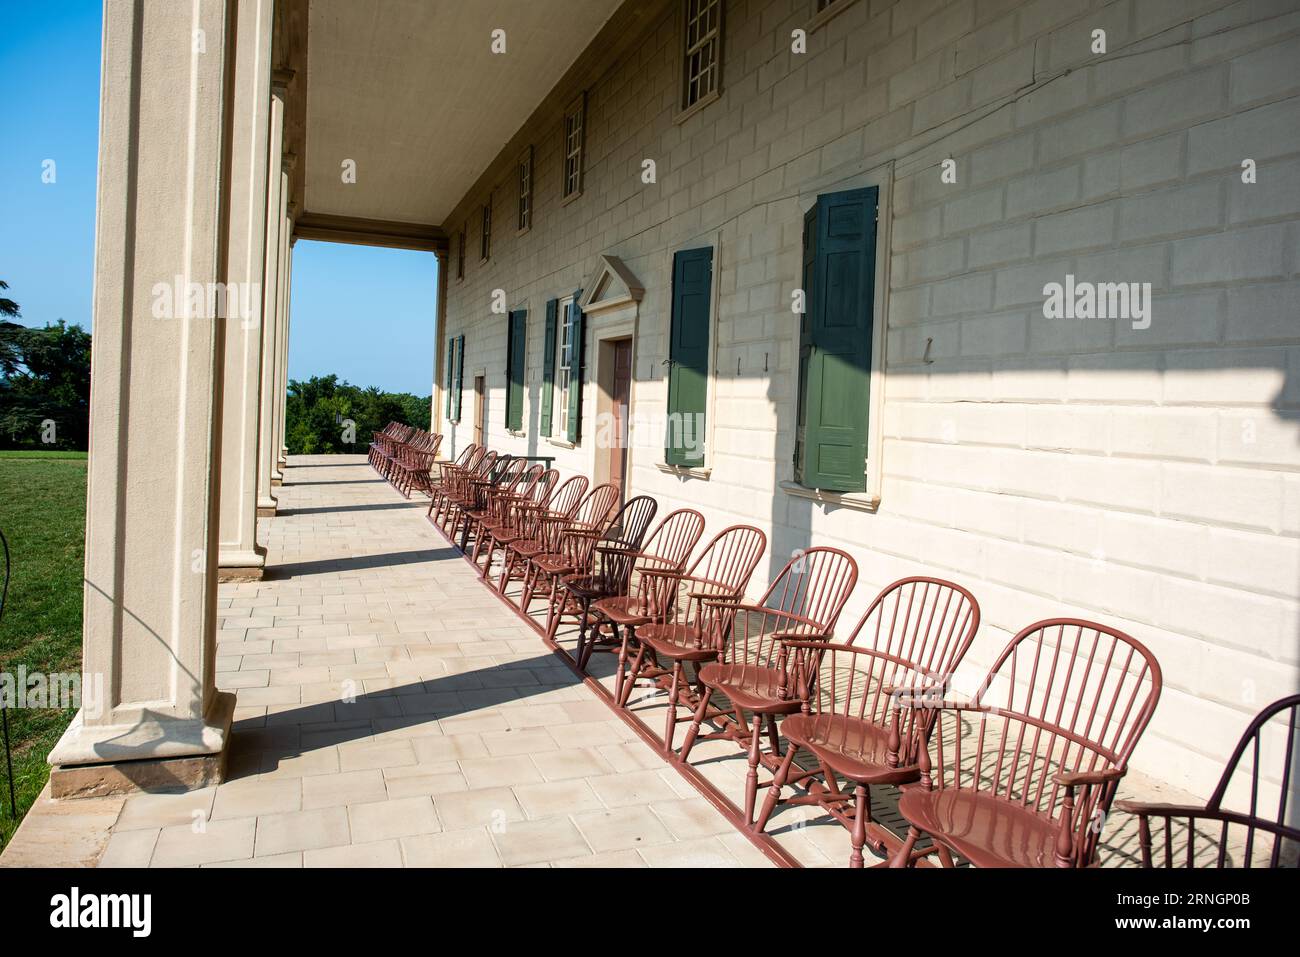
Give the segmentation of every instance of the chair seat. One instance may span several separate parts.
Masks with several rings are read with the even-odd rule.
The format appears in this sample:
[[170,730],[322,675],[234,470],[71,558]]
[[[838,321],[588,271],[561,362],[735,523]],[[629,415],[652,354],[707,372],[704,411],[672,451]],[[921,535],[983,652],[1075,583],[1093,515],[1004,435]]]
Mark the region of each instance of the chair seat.
[[591,609],[619,626],[639,626],[651,621],[649,609],[640,598],[632,596],[617,596],[597,600]]
[[861,784],[900,784],[917,780],[920,772],[915,766],[900,768],[887,766],[889,729],[871,722],[846,716],[825,714],[817,715],[792,714],[781,724],[781,732],[790,742],[808,749],[823,763],[843,776]]
[[559,575],[576,572],[577,568],[566,556],[548,553],[536,556],[533,560],[538,569],[547,575]]
[[523,558],[530,559],[543,553],[545,546],[541,542],[531,539],[526,540],[519,540],[509,545],[510,550]]
[[899,812],[913,824],[937,838],[978,867],[1055,867],[1055,846],[1058,835],[1058,823],[1051,818],[1026,807],[983,792],[951,788],[931,792],[918,785],[904,789],[899,802]]
[[564,586],[577,600],[590,602],[611,597],[609,589],[603,576],[582,574],[574,574],[566,577],[563,581]]
[[700,671],[700,679],[704,684],[725,694],[732,704],[750,711],[773,714],[790,714],[800,710],[801,704],[797,697],[782,699],[778,692],[781,674],[777,669],[751,665],[714,663],[706,666]]
[[699,662],[716,660],[719,653],[716,648],[701,647],[702,630],[696,626],[688,624],[661,624],[651,623],[638,630],[637,636],[643,643],[652,647],[657,654],[675,660]]

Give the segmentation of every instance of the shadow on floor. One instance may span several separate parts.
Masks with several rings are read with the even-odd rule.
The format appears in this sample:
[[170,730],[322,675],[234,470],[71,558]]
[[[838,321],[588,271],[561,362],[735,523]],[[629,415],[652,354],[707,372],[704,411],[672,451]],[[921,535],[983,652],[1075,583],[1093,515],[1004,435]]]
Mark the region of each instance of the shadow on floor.
[[[275,769],[281,761],[300,757],[312,751],[371,738],[377,735],[402,736],[401,732],[412,731],[411,737],[419,737],[419,728],[429,726],[429,735],[440,736],[434,724],[581,683],[558,657],[548,652],[536,657],[428,679],[413,679],[404,684],[352,695],[348,680],[340,681],[340,700],[305,704],[252,719],[237,721],[233,726],[231,759],[236,762],[227,780]],[[261,753],[251,766],[247,764],[249,752]]]
[[382,510],[415,509],[428,510],[428,502],[413,500],[400,502],[353,505],[339,505],[281,509],[277,511],[277,517],[287,517],[309,515]]
[[451,548],[432,548],[407,551],[279,564],[267,568],[263,581],[280,581],[320,574],[390,567],[396,565],[434,561],[459,560],[460,552]]
[[282,486],[289,487],[317,486],[326,485],[351,484],[387,484],[387,479],[377,478],[375,479],[304,481],[284,482]]

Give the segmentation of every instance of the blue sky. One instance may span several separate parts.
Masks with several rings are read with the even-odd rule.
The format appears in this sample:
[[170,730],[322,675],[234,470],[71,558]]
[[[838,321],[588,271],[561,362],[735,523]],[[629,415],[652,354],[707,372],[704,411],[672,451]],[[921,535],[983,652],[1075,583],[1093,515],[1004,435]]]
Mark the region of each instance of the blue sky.
[[[0,277],[11,285],[6,295],[20,303],[23,324],[38,326],[61,319],[91,328],[102,0],[58,0],[52,3],[0,0],[0,76],[4,145],[0,152]],[[293,378],[334,373],[355,384],[426,395],[432,388],[437,261],[432,254],[300,241],[295,248],[289,374]],[[53,160],[54,183],[42,182],[47,160]]]

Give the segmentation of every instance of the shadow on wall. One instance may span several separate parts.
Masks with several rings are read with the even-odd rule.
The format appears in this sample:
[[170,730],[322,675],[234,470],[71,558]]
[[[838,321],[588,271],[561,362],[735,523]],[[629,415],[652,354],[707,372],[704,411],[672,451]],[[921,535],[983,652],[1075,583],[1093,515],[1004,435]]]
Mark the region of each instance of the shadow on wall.
[[[922,358],[924,347],[897,356],[912,329],[891,329],[888,374],[925,380],[890,384],[890,416],[882,443],[886,481],[879,512],[868,514],[781,493],[779,484],[794,480],[792,457],[797,415],[796,400],[776,390],[769,375],[767,397],[778,423],[773,435],[772,566],[797,549],[816,544],[844,544],[864,565],[859,590],[841,622],[849,622],[887,580],[920,571],[951,577],[1000,605],[1001,621],[992,615],[960,673],[994,654],[1006,636],[987,634],[988,626],[1010,631],[1049,614],[1077,612],[1131,631],[1155,650],[1166,672],[1165,712],[1173,695],[1190,699],[1208,721],[1208,735],[1173,739],[1203,756],[1191,779],[1213,781],[1250,718],[1268,703],[1300,689],[1300,584],[1291,550],[1259,553],[1270,542],[1289,545],[1288,474],[1300,465],[1300,342],[1169,348],[1183,338],[1167,329],[1185,319],[1170,300],[1154,299],[1152,351],[1135,351],[1144,333],[1104,320],[1055,320],[1030,313],[1026,341],[1042,336],[1041,323],[1075,323],[1066,335],[1101,340],[1090,349],[1053,355]],[[1032,574],[1018,580],[992,564],[987,521],[962,522],[982,508],[981,497],[991,509],[1006,510],[1008,499],[1073,507],[1091,531],[1093,551],[1071,549],[1024,530],[1042,517],[1021,514],[1018,537],[1004,541],[1022,550],[1040,544],[1044,557],[1073,556],[1061,569],[1056,596],[1035,590]],[[1180,556],[1165,536],[1110,547],[1108,519],[1177,526],[1201,544]],[[1059,488],[1033,487],[1042,459],[1059,456]],[[1160,708],[1143,744],[1149,749],[1162,747],[1181,719],[1160,726]],[[935,530],[967,538],[964,547],[945,553],[929,553]],[[1104,571],[1108,584],[1100,593],[1070,573],[1071,565]],[[1142,491],[1152,508],[1137,507],[1125,486],[1137,473],[1157,484]],[[1278,736],[1261,765],[1280,769],[1287,744]],[[1075,498],[1083,473],[1069,474],[1085,464],[1098,483]],[[907,473],[891,467],[890,452],[910,448]],[[720,355],[719,369],[734,370],[742,345]],[[1300,315],[1300,301],[1285,301],[1286,293],[1274,305],[1287,316]],[[1276,315],[1249,317],[1252,327],[1282,328]],[[1154,613],[1135,612],[1129,584]],[[1084,434],[1101,436],[1097,449],[1077,441]],[[1025,407],[1042,417],[1035,428],[1026,424]],[[1255,660],[1242,668],[1231,662],[1243,652]],[[1292,820],[1300,815],[1300,796],[1291,795]],[[1181,573],[1169,567],[1191,562],[1198,571]],[[907,484],[905,505],[890,493]],[[917,542],[909,542],[908,523],[918,528]],[[863,549],[877,552],[865,564]]]

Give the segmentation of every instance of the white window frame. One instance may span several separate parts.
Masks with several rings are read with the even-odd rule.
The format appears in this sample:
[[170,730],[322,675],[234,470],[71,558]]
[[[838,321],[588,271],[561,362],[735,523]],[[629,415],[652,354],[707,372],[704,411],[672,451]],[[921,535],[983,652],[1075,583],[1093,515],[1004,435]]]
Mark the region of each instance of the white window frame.
[[[710,286],[709,337],[709,361],[706,392],[706,418],[703,459],[699,465],[690,466],[674,465],[664,462],[664,449],[659,448],[654,464],[659,471],[675,475],[707,480],[711,479],[715,443],[714,436],[718,418],[716,406],[718,377],[717,372],[720,332],[721,277],[724,233],[719,231],[715,234],[674,246],[665,251],[664,273],[668,278],[669,299],[668,308],[664,310],[662,329],[666,360],[671,350],[672,324],[672,283],[674,258],[677,252],[711,245],[713,250],[712,266],[713,274]],[[664,376],[664,408],[667,408],[668,392],[667,372]]]
[[[816,204],[818,195],[874,186],[879,189],[876,243],[875,280],[872,325],[872,343],[868,408],[867,460],[865,464],[865,492],[843,492],[813,489],[801,485],[795,478],[777,483],[790,496],[858,510],[874,512],[879,506],[883,481],[883,424],[885,416],[886,340],[888,324],[890,269],[892,257],[888,254],[892,224],[892,193],[895,175],[894,162],[890,161],[876,168],[844,179],[817,182],[802,189],[799,195],[799,222],[801,226],[805,212]],[[791,334],[792,355],[799,355],[800,322],[794,321]],[[793,377],[796,389],[795,403],[803,386],[796,367]],[[854,0],[840,0],[848,4]],[[796,286],[801,280],[796,275]]]
[[574,99],[564,113],[561,129],[561,169],[562,175],[561,206],[581,196],[583,189],[586,125],[586,91]]
[[533,196],[534,198],[533,149],[531,145],[522,152],[517,164],[517,236],[526,233],[531,227],[534,208]]
[[569,408],[569,391],[572,374],[571,354],[566,356],[566,337],[568,330],[568,312],[573,303],[572,295],[558,301],[557,312],[554,377],[552,383],[552,406],[550,438],[555,439],[558,435],[567,446],[567,419]]
[[820,0],[810,0],[812,11],[812,15],[807,28],[810,33],[818,29],[835,17],[854,4],[857,0],[828,0],[824,3]]
[[[679,0],[679,37],[681,58],[679,69],[679,86],[675,121],[680,122],[721,98],[724,31],[724,0]],[[708,72],[712,75],[711,88],[700,94],[693,102],[688,102],[691,81],[690,68],[692,54],[705,48],[709,43],[713,44],[714,55]],[[716,18],[713,29],[702,33],[693,44],[690,40],[690,32],[693,23],[711,9]]]

